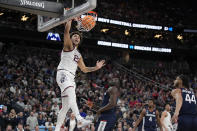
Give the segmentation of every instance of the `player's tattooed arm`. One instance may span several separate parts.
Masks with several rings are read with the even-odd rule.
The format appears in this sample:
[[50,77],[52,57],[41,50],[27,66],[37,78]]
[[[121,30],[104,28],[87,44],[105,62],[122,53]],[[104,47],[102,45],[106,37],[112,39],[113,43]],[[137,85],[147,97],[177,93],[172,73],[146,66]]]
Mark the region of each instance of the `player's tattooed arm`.
[[105,60],[97,61],[97,62],[95,67],[86,67],[86,64],[85,66],[82,56],[79,60],[78,65],[82,72],[86,73],[91,72],[97,71],[98,70],[104,66],[105,66]]
[[183,100],[181,93],[181,89],[176,89],[172,90],[171,94],[176,101],[176,107],[174,115],[172,118],[172,121],[175,122],[176,122],[178,118],[179,112],[182,106]]
[[109,92],[110,96],[109,103],[105,106],[100,109],[99,109],[97,113],[99,114],[103,112],[111,109],[112,108],[116,106],[117,103],[117,99],[118,95],[117,97],[118,92],[117,88],[111,88],[113,87],[109,88]]
[[160,119],[159,115],[160,116],[158,109],[157,111],[156,109],[156,116],[157,122],[159,126],[161,131],[163,130]]
[[66,51],[74,50],[72,49],[74,48],[72,42],[70,38],[70,32],[69,34],[72,22],[72,20],[71,20],[66,23],[65,24],[64,37],[64,46],[63,50]]
[[135,131],[138,126],[143,119],[143,117],[144,117],[146,113],[146,109],[143,109],[138,120],[136,121],[134,127],[134,131]]

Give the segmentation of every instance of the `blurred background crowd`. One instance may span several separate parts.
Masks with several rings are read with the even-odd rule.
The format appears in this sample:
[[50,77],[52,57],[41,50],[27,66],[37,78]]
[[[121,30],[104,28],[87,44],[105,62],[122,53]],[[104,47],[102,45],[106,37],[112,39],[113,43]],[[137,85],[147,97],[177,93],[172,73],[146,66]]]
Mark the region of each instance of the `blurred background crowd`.
[[[95,112],[90,109],[83,101],[84,98],[98,106],[101,104],[104,93],[108,87],[109,80],[117,80],[121,81],[120,92],[120,97],[118,101],[117,114],[117,123],[114,131],[128,131],[132,129],[133,125],[140,113],[143,107],[145,106],[148,99],[153,98],[157,109],[161,112],[164,108],[165,103],[169,103],[174,108],[174,102],[170,94],[172,83],[176,76],[182,73],[187,74],[190,79],[190,86],[196,93],[197,79],[195,75],[190,75],[189,65],[184,61],[180,62],[168,62],[134,59],[125,63],[123,57],[112,56],[105,54],[96,54],[91,50],[81,48],[82,55],[86,64],[90,66],[94,66],[97,60],[102,58],[107,60],[107,65],[101,70],[93,73],[85,74],[78,71],[76,79],[77,86],[76,90],[77,94],[77,101],[80,110],[80,114],[85,118],[94,121],[95,117]],[[24,128],[26,130],[36,130],[42,129],[53,130],[56,123],[58,111],[61,109],[61,105],[60,90],[55,81],[56,69],[60,56],[60,50],[56,50],[34,47],[13,45],[7,49],[0,56],[0,101],[1,104],[0,109],[0,127],[2,131],[7,128],[7,130]],[[90,131],[94,130],[95,123],[89,127],[80,129],[84,131]],[[65,126],[64,130],[66,130],[66,122],[70,117],[71,112],[69,112],[65,120]]]
[[[172,107],[173,112],[175,104],[170,94],[173,81],[177,75],[184,74],[189,78],[189,86],[197,94],[197,60],[197,43],[197,29],[197,10],[195,1],[170,1],[162,0],[158,1],[154,0],[112,0],[98,0],[96,10],[98,17],[103,18],[132,23],[153,25],[154,26],[162,26],[162,30],[158,30],[143,28],[137,28],[97,21],[95,28],[89,32],[84,32],[84,38],[81,46],[80,51],[87,66],[94,66],[97,60],[105,59],[107,63],[104,68],[96,72],[85,74],[79,71],[77,72],[76,79],[77,86],[76,90],[77,94],[77,102],[79,106],[81,116],[86,119],[94,121],[90,126],[78,130],[87,131],[94,131],[95,126],[95,109],[91,109],[84,103],[84,99],[100,107],[104,93],[108,88],[109,80],[120,81],[120,97],[118,100],[117,113],[117,122],[114,131],[131,131],[134,123],[137,119],[141,111],[146,105],[148,99],[153,98],[156,106],[160,113],[164,110],[164,104],[169,103]],[[61,108],[60,90],[56,82],[56,69],[60,59],[60,55],[62,47],[64,27],[61,25],[47,32],[41,33],[37,31],[37,15],[6,9],[0,7],[0,107],[0,131],[13,131],[38,131],[53,130],[57,119],[57,114]],[[98,41],[115,42],[121,45],[128,44],[127,48],[98,45]],[[62,131],[68,131],[69,121],[75,119],[70,110],[62,127]],[[45,39],[49,32],[58,33],[62,41],[50,41]],[[143,50],[145,47],[168,48],[172,51],[167,53],[158,51],[158,52]],[[65,7],[71,7],[72,0],[58,0],[64,3]],[[75,0],[75,7],[87,1],[85,0]],[[136,50],[129,47],[141,46],[141,50]],[[165,30],[164,27],[172,27],[171,30]],[[74,21],[72,30],[76,30]],[[189,28],[189,32],[184,30]],[[52,2],[57,0],[48,0]]]

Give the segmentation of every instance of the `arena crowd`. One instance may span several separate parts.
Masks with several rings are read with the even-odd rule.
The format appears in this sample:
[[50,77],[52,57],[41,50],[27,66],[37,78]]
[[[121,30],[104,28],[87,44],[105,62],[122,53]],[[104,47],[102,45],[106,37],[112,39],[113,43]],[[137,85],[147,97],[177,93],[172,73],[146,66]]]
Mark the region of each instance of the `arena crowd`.
[[[11,130],[20,131],[40,131],[45,130],[52,131],[56,123],[58,111],[61,109],[61,105],[60,90],[55,80],[56,76],[56,69],[59,62],[60,55],[60,51],[35,47],[24,47],[14,45],[0,55],[0,129],[3,131],[13,131]],[[111,56],[107,56],[104,54],[96,54],[88,50],[83,50],[82,55],[87,65],[94,65],[99,58],[105,58],[108,64],[101,70],[93,73],[85,74],[79,71],[78,72],[76,77],[77,89],[76,87],[77,97],[77,102],[79,106],[81,116],[89,120],[95,121],[95,112],[89,108],[86,104],[83,103],[83,98],[98,106],[101,104],[104,91],[109,87],[108,84],[111,79],[121,81],[120,90],[120,97],[118,101],[117,114],[117,123],[114,131],[131,131],[134,123],[137,119],[143,107],[147,105],[146,101],[150,98],[154,99],[156,107],[160,112],[164,110],[165,103],[169,103],[173,108],[175,105],[170,93],[172,83],[176,76],[182,73],[187,74],[190,79],[190,88],[193,88],[196,93],[197,91],[197,77],[194,75],[189,75],[189,67],[186,62],[171,62],[142,60],[134,59],[136,60],[131,60],[126,64],[123,63],[121,59],[114,61]],[[71,112],[70,110],[61,131],[67,131],[67,122],[70,118]],[[95,126],[95,122],[92,125],[78,130],[85,131],[93,131]],[[133,73],[130,73],[116,64],[116,62],[125,66],[130,69]]]

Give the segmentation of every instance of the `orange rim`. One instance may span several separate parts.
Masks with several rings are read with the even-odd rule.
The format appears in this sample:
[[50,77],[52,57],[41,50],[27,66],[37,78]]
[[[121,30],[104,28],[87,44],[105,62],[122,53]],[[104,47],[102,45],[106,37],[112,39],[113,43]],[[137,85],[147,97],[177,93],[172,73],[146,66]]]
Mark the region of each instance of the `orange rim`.
[[94,11],[90,11],[87,13],[94,14],[96,15],[97,18],[97,13]]

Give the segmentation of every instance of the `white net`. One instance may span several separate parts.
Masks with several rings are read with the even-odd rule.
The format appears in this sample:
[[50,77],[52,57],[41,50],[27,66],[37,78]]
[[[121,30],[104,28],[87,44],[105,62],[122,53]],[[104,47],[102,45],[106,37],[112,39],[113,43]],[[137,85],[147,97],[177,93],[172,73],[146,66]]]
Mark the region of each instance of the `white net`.
[[89,12],[83,15],[79,18],[76,19],[77,23],[77,24],[76,28],[80,31],[87,32],[94,28],[96,24],[97,15],[96,12],[90,11]]

